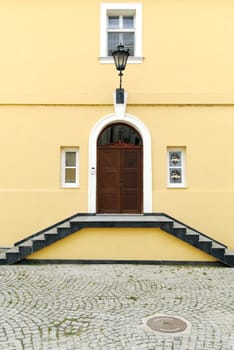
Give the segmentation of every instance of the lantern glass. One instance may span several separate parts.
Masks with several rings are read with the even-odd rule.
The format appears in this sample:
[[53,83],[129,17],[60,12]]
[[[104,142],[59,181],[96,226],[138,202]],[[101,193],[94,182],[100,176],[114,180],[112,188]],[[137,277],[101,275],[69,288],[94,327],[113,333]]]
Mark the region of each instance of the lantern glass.
[[129,50],[124,50],[124,46],[123,45],[119,45],[117,48],[117,50],[113,51],[112,56],[113,56],[116,68],[118,71],[122,71],[125,70],[129,54]]

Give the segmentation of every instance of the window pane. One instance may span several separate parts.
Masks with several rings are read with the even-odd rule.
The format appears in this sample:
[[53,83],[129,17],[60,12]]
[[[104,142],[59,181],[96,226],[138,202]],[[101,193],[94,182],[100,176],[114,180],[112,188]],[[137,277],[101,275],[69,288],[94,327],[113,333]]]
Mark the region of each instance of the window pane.
[[134,56],[134,33],[123,33],[123,46],[124,44],[125,48],[128,48],[129,50],[130,56]]
[[133,29],[134,27],[134,17],[132,16],[124,16],[123,19],[123,28],[126,29]]
[[65,165],[68,166],[76,166],[76,152],[66,152],[66,158]]
[[109,144],[117,142],[122,142],[137,145],[142,145],[142,141],[141,137],[137,131],[131,127],[127,125],[123,124],[115,124],[110,126],[105,129],[104,130],[99,137],[98,141],[98,145],[102,145]]
[[65,171],[65,183],[76,183],[76,169],[74,168],[66,168]]
[[112,55],[112,51],[116,50],[117,46],[121,43],[121,36],[120,34],[122,33],[108,33],[108,56],[111,56]]
[[169,165],[170,167],[174,166],[174,167],[176,166],[181,167],[181,152],[169,152]]
[[108,28],[111,29],[115,29],[119,28],[119,16],[109,16],[108,19]]
[[134,56],[134,33],[125,33],[121,32],[115,33],[109,32],[108,35],[108,56],[110,56],[112,55],[112,51],[116,50],[117,47],[120,43],[124,45],[127,50],[128,47],[130,55],[130,56]]
[[170,171],[170,183],[182,183],[182,171],[181,169],[173,168],[175,169],[171,168]]

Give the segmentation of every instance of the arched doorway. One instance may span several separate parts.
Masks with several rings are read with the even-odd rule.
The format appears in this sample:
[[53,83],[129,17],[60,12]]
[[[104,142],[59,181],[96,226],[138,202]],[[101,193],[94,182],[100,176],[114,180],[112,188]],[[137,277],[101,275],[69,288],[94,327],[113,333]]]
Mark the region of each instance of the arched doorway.
[[97,166],[97,141],[100,134],[104,129],[106,127],[114,123],[122,123],[127,124],[133,127],[141,136],[143,143],[143,213],[152,213],[152,160],[151,139],[151,135],[146,125],[138,118],[132,115],[128,114],[119,116],[115,114],[110,114],[105,116],[99,120],[94,125],[90,133],[89,140],[89,151],[88,186],[88,212],[94,214],[97,212],[96,203],[97,205],[96,196],[97,174],[96,170]]
[[143,207],[143,145],[141,136],[132,126],[122,123],[115,123],[106,127],[100,134],[97,141],[97,213],[142,213]]

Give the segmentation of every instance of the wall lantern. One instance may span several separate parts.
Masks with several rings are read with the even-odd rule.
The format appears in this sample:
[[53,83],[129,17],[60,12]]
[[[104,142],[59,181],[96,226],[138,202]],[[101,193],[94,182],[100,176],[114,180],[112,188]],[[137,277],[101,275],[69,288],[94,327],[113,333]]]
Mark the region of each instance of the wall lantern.
[[112,54],[116,68],[119,72],[120,82],[120,87],[116,89],[116,103],[119,104],[124,104],[124,90],[122,87],[122,79],[123,73],[121,73],[125,70],[129,54],[129,49],[124,49],[124,45],[120,44],[121,45],[118,45],[116,50],[112,52]]

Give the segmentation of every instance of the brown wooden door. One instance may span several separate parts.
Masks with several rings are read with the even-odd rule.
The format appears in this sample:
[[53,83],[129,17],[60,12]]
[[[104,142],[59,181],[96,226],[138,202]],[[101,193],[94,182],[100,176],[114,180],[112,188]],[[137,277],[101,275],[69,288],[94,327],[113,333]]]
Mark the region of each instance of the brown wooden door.
[[142,213],[143,184],[142,177],[142,146],[129,145],[118,142],[115,145],[99,146],[97,152],[97,213]]

